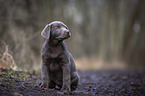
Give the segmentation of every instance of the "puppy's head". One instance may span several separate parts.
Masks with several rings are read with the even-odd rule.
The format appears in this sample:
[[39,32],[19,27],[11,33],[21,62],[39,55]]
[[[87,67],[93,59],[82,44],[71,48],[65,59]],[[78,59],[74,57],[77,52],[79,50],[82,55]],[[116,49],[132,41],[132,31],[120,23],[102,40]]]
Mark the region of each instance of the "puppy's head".
[[68,28],[65,24],[60,21],[54,21],[49,24],[47,24],[41,33],[41,35],[45,38],[49,39],[51,35],[51,38],[58,40],[63,40],[68,38],[72,35],[71,34],[68,29]]

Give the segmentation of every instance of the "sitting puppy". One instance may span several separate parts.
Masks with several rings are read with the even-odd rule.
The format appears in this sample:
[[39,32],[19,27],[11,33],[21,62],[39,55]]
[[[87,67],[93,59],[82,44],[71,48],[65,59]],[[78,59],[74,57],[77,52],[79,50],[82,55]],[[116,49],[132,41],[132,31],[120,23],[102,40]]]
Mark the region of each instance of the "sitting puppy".
[[46,40],[43,46],[42,51],[42,59],[41,68],[42,74],[41,72],[42,78],[42,82],[41,87],[46,88],[55,88],[56,85],[60,87],[61,89],[61,91],[70,91],[75,90],[78,84],[79,78],[79,76],[77,72],[76,71],[76,67],[73,58],[71,54],[67,49],[65,44],[63,41],[63,40],[68,38],[72,35],[71,34],[69,31],[67,26],[63,23],[59,21],[54,21],[53,23],[47,24],[41,33],[42,36],[46,38]]

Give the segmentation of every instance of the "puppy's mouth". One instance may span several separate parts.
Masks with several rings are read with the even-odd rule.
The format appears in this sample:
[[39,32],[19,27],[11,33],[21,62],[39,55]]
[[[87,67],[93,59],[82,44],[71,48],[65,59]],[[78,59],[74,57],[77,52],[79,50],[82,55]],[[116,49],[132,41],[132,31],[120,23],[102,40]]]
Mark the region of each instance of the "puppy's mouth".
[[72,35],[70,33],[63,36],[59,36],[55,38],[58,40],[62,40],[67,39]]
[[68,39],[70,36],[63,37],[59,36],[55,38],[58,40],[61,40]]

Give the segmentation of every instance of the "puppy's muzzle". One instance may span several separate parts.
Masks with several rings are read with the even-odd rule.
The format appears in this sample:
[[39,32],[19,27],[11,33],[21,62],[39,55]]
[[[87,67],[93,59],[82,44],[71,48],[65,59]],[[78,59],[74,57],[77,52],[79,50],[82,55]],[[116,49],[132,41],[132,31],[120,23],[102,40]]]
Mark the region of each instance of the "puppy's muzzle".
[[65,32],[65,36],[67,37],[71,37],[71,32],[69,32],[69,30]]

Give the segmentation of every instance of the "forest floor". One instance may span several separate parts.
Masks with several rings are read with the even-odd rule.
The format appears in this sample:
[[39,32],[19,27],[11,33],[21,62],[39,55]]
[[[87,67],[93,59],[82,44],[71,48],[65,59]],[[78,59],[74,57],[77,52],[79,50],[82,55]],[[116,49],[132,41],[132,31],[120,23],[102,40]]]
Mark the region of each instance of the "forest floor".
[[38,75],[32,72],[14,71],[10,70],[0,69],[0,96],[62,96],[67,95],[72,96],[70,95],[79,96],[124,96],[145,96],[145,72],[143,71],[128,71],[118,70],[114,70],[102,71],[104,70],[98,71],[78,71],[78,72],[80,76],[80,81],[78,87],[75,91],[69,92],[64,92],[57,90],[49,91],[51,90],[46,90],[39,88],[40,82],[40,74]]

